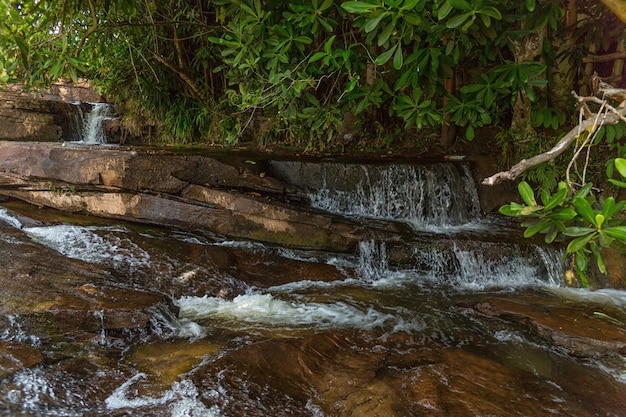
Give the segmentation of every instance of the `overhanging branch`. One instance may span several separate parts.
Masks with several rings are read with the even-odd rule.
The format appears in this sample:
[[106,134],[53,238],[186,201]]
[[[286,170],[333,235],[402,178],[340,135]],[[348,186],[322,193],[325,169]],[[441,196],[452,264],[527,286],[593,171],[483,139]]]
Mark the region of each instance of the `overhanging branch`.
[[[586,119],[567,133],[553,148],[546,152],[537,155],[531,158],[522,160],[506,171],[502,171],[484,179],[481,184],[491,186],[506,181],[512,181],[518,178],[525,171],[546,162],[551,161],[563,153],[576,138],[583,132],[592,132],[603,125],[610,124],[616,124],[621,120],[626,121],[626,106],[616,108],[610,105],[604,100],[597,97],[608,97],[621,101],[621,97],[626,97],[626,89],[617,89],[604,83],[607,88],[599,90],[596,94],[598,96],[584,97],[580,97],[574,94],[578,100],[579,105],[584,111]],[[586,102],[603,103],[607,109],[607,113],[601,115],[590,112]]]

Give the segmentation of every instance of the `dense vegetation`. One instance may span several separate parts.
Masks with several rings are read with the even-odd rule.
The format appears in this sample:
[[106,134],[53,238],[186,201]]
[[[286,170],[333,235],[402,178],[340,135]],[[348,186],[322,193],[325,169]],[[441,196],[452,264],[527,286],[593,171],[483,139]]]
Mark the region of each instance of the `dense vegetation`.
[[[174,142],[236,143],[251,140],[260,145],[276,143],[316,149],[358,145],[370,147],[394,147],[394,141],[412,131],[449,146],[457,134],[464,140],[473,140],[477,128],[488,125],[504,127],[497,139],[511,162],[550,149],[560,132],[579,123],[571,90],[579,91],[587,88],[589,63],[584,61],[588,55],[623,50],[624,26],[604,4],[589,0],[377,0],[348,1],[302,0],[287,2],[271,0],[149,0],[141,2],[126,0],[50,0],[28,1],[0,0],[0,83],[23,82],[36,89],[58,79],[85,77],[93,81],[105,96],[125,107],[127,129],[136,121],[155,120],[164,137]],[[598,230],[607,225],[596,214],[611,218],[611,227],[621,227],[616,215],[623,207],[619,205],[602,209],[605,200],[597,200],[588,183],[607,167],[612,175],[614,157],[624,155],[623,128],[621,124],[586,132],[599,151],[587,158],[581,180],[558,185],[568,161],[544,164],[524,175],[539,187],[544,203],[538,206],[527,186],[520,187],[526,206],[509,206],[507,214],[539,218],[528,223],[532,233],[545,233],[546,240],[573,239],[578,242],[567,250],[577,255],[579,272],[587,269],[587,255],[616,239],[626,240],[621,229],[614,229],[611,236]]]

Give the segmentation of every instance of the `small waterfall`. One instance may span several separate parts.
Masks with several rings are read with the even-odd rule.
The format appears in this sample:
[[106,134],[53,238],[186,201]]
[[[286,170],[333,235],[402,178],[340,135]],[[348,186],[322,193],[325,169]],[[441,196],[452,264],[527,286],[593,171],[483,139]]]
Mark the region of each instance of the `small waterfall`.
[[363,280],[368,281],[375,281],[383,277],[388,270],[388,260],[385,242],[367,241],[359,242],[358,255],[357,275]]
[[[371,166],[366,165],[350,166],[335,164],[325,164],[326,168],[323,172],[323,186],[309,194],[314,207],[335,213],[353,216],[407,221],[421,227],[427,226],[442,227],[462,225],[478,219],[480,215],[480,205],[474,181],[467,166],[447,163],[419,166],[411,165]],[[337,188],[336,180],[346,178],[353,181]]]
[[76,128],[78,133],[77,140],[88,144],[105,144],[107,141],[103,130],[102,121],[112,119],[112,106],[107,103],[92,103],[90,112],[85,113],[82,107],[79,103],[77,113]]

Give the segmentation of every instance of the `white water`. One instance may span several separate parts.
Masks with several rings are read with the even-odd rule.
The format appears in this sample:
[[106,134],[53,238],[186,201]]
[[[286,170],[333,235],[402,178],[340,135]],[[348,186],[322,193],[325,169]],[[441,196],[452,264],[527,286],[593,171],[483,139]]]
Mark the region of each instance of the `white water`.
[[102,121],[112,119],[112,106],[107,103],[92,103],[91,111],[85,115],[79,106],[79,110],[78,115],[79,119],[76,124],[78,125],[80,134],[79,135],[79,141],[87,144],[103,144],[107,143],[102,126]]
[[112,393],[105,401],[107,409],[111,411],[132,409],[139,411],[155,408],[162,410],[164,406],[168,408],[171,417],[218,417],[222,416],[220,409],[216,406],[208,407],[204,405],[200,399],[200,394],[194,384],[190,381],[186,379],[173,384],[171,389],[167,390],[159,397],[140,396],[133,392],[133,385],[148,377],[146,374],[138,373],[125,382]]
[[[311,202],[314,207],[334,213],[352,216],[405,221],[413,224],[419,228],[427,227],[444,228],[462,225],[478,220],[480,213],[480,206],[474,182],[469,169],[463,165],[458,167],[452,164],[439,164],[420,166],[409,165],[373,166],[362,165],[362,178],[353,189],[339,190],[328,187],[329,176],[338,174],[339,167],[325,163],[323,174],[323,187],[310,193]],[[358,168],[347,167],[344,169],[353,171]]]

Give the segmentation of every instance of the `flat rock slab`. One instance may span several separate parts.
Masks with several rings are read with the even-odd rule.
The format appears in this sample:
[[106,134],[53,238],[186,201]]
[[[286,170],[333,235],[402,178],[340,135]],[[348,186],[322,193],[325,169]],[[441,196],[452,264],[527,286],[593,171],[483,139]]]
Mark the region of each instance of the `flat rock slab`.
[[205,156],[172,155],[162,152],[138,151],[104,147],[68,146],[51,143],[28,143],[0,142],[0,193],[35,204],[72,212],[83,212],[106,218],[115,218],[219,234],[225,236],[247,239],[293,247],[349,252],[354,251],[359,240],[366,238],[360,228],[350,223],[304,209],[289,207],[270,197],[282,194],[290,186],[278,180],[259,174],[244,166],[233,166]]

